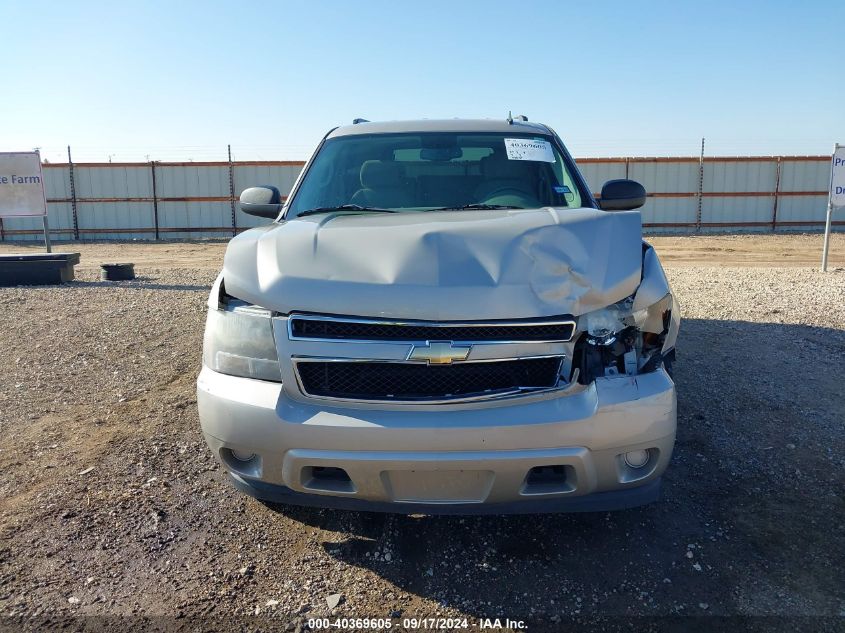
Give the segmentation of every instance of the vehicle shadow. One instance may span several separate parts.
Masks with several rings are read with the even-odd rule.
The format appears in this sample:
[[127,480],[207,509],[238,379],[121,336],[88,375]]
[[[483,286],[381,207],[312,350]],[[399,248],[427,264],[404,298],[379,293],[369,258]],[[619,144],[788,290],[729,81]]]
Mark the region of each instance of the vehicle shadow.
[[[675,371],[679,403],[678,433],[675,454],[664,479],[662,500],[649,506],[612,513],[469,517],[389,515],[267,505],[290,518],[335,534],[321,544],[327,554],[342,564],[371,570],[403,593],[476,617],[528,617],[546,623],[550,618],[596,616],[732,615],[742,612],[838,615],[845,572],[830,563],[831,552],[842,551],[841,518],[845,509],[841,494],[845,481],[842,457],[845,452],[845,381],[841,380],[841,359],[845,357],[845,330],[791,324],[689,319],[683,322]],[[407,603],[397,599],[384,607],[401,611]],[[783,604],[801,605],[790,612]]]

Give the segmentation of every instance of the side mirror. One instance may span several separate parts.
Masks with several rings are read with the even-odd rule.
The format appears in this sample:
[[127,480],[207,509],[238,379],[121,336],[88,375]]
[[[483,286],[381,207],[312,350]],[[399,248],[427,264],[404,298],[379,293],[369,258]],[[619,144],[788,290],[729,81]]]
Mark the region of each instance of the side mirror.
[[599,205],[601,209],[608,211],[630,210],[641,207],[645,204],[647,193],[643,186],[639,183],[635,181],[626,179],[609,180],[603,185],[600,196]]
[[241,210],[247,214],[266,218],[275,219],[281,211],[283,205],[282,201],[282,197],[278,189],[273,186],[258,186],[245,189],[240,195],[239,199]]

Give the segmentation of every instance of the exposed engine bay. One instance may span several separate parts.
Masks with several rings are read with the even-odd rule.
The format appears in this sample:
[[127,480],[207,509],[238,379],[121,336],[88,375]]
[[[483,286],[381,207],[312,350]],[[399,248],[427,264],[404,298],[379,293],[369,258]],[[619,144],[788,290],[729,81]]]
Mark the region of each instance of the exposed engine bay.
[[578,321],[580,334],[574,349],[572,365],[572,379],[584,384],[589,384],[599,377],[630,376],[651,372],[662,366],[671,374],[675,353],[674,347],[679,325],[679,307],[672,295],[664,273],[652,248],[643,243],[643,275],[641,285],[634,294],[608,307],[582,315]]

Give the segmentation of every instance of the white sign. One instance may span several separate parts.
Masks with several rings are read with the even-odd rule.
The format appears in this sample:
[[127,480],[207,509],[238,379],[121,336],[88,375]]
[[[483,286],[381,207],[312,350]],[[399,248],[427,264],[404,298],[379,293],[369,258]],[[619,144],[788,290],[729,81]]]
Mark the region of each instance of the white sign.
[[514,138],[505,138],[504,141],[508,159],[513,160],[539,161],[552,163],[556,162],[554,154],[550,142],[540,139]]
[[830,201],[831,205],[835,207],[845,207],[845,146],[838,146],[832,157]]
[[42,170],[39,153],[35,152],[9,152],[0,154],[0,217],[19,216],[46,216],[47,209]]

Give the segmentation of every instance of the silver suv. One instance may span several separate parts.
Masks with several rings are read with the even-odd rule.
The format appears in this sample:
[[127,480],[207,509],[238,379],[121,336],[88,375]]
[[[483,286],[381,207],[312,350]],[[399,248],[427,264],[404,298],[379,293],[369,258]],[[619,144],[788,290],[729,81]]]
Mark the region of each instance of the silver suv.
[[558,136],[549,127],[510,117],[506,120],[462,120],[374,123],[359,121],[327,133],[285,200],[274,186],[245,189],[239,202],[245,212],[274,219],[271,224],[244,232],[229,243],[222,272],[212,288],[197,395],[204,437],[239,489],[258,498],[285,503],[408,513],[509,513],[619,509],[654,501],[675,440],[676,399],[671,370],[680,312],[654,250],[642,240],[639,208],[647,196],[642,186],[630,180],[609,181],[597,202]]

